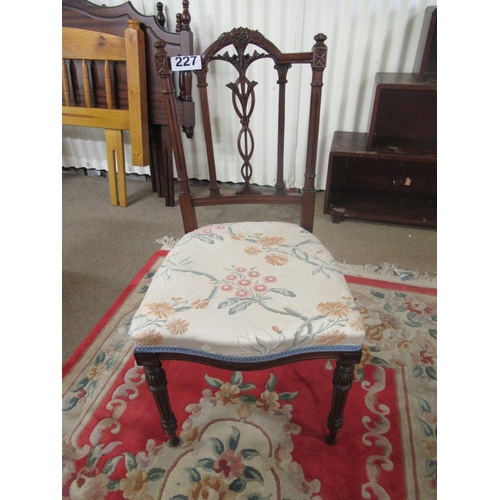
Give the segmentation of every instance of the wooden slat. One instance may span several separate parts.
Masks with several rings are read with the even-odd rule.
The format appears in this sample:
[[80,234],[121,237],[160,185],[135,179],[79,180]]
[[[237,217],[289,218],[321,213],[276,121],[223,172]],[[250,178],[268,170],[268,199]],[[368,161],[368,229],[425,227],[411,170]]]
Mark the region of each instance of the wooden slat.
[[108,109],[112,109],[113,107],[113,100],[112,81],[110,67],[110,62],[106,59],[104,67],[105,81],[106,103]]
[[107,60],[125,61],[126,57],[125,42],[124,38],[109,34],[72,28],[64,28],[63,26],[62,31],[63,42],[62,49],[62,58],[67,59]]
[[112,110],[96,108],[72,107],[62,106],[62,123],[65,125],[70,125],[121,130],[126,130],[130,129],[130,122],[128,110]]
[[66,64],[64,58],[62,61],[62,82],[63,92],[65,104],[66,106],[70,106],[71,104],[71,100],[70,89],[68,73]]
[[87,107],[88,108],[92,107],[90,87],[90,81],[88,65],[86,60],[82,60],[82,75],[84,91],[84,95],[85,103]]

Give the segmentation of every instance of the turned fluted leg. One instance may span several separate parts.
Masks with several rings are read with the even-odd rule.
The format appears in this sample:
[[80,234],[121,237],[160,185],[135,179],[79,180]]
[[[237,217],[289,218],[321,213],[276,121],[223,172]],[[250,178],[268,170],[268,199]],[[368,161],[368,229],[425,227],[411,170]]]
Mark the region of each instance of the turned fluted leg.
[[332,445],[337,442],[337,435],[343,424],[343,413],[349,390],[352,386],[355,362],[359,362],[360,354],[356,353],[356,356],[343,356],[338,361],[333,376],[333,386],[332,406],[327,421],[329,432],[327,439],[327,443]]
[[165,371],[163,370],[161,362],[156,356],[152,355],[145,359],[141,359],[139,363],[143,366],[145,373],[148,386],[153,395],[160,414],[161,425],[166,434],[168,434],[171,446],[177,446],[180,441],[176,433],[177,429],[177,423],[176,418],[172,410],[167,389],[167,383]]

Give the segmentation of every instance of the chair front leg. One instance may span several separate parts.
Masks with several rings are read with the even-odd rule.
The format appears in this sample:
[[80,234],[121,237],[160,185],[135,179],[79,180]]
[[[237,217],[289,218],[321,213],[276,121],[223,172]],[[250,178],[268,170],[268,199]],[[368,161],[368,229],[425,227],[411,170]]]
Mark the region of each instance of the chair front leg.
[[136,354],[136,360],[139,365],[143,366],[145,373],[148,386],[153,395],[160,414],[161,425],[166,434],[168,434],[171,446],[177,446],[180,441],[176,433],[177,429],[177,423],[176,418],[172,410],[167,388],[167,381],[165,372],[162,367],[161,360],[154,354],[144,355],[142,352],[140,355]]
[[329,432],[327,439],[327,444],[334,445],[337,441],[337,435],[343,424],[343,413],[349,390],[352,385],[354,373],[354,365],[360,361],[361,351],[354,353],[343,353],[337,362],[333,377],[333,392],[331,409],[327,421]]

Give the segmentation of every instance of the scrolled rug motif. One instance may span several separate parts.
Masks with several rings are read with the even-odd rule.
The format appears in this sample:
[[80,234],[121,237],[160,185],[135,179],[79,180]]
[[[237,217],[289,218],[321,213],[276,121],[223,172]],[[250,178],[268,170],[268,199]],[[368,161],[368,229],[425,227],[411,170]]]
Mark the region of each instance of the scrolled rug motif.
[[265,500],[436,499],[436,342],[437,336],[435,290],[354,278],[348,280],[367,329],[362,361],[356,368],[356,380],[350,392],[344,415],[344,424],[335,447],[327,446],[324,440],[332,387],[332,365],[320,360],[303,362],[263,371],[231,372],[185,362],[164,362],[173,407],[179,423],[180,447],[171,448],[162,431],[155,403],[145,383],[143,369],[135,365],[132,344],[127,333],[128,325],[166,251],[158,251],[124,292],[63,369],[63,499]]

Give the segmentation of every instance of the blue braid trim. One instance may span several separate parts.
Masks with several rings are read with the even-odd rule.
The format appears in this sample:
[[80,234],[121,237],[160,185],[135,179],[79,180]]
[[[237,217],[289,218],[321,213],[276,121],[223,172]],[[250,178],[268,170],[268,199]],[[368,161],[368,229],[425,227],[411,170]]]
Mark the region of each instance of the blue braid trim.
[[310,347],[293,349],[288,351],[265,355],[257,356],[235,356],[223,355],[200,350],[179,347],[157,346],[135,346],[135,352],[140,353],[168,353],[190,355],[218,360],[231,362],[254,363],[284,358],[300,354],[317,352],[326,354],[334,352],[355,352],[361,350],[362,344],[354,345],[340,345],[328,347],[326,346],[314,346]]

